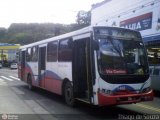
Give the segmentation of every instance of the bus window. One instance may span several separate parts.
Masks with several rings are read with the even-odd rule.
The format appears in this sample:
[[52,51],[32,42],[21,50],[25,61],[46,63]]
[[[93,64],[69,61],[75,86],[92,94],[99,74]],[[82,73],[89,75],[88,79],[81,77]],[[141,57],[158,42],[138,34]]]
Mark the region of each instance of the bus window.
[[22,58],[20,57],[22,57],[21,53],[22,54],[20,50],[18,53],[18,62],[20,62]]
[[59,46],[59,50],[58,54],[59,52],[59,56],[58,60],[61,61],[71,61],[72,59],[72,40],[71,39],[67,39],[65,40],[61,40]]
[[57,51],[58,45],[58,41],[56,41],[48,43],[47,48],[47,61],[49,62],[53,62],[57,61]]
[[149,68],[149,72],[151,76],[152,74],[153,69],[151,68]]
[[153,74],[154,75],[159,75],[160,69],[154,69]]
[[31,52],[32,50],[31,59],[33,61],[37,61],[38,59],[38,46],[36,46],[32,47],[32,48]]
[[28,62],[31,61],[31,48],[28,48],[26,54],[26,59]]

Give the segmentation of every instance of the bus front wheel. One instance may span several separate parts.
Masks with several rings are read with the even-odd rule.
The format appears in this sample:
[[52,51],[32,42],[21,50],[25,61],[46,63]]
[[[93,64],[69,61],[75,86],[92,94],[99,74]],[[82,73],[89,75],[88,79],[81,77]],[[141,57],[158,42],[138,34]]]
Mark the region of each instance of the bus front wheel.
[[65,85],[64,94],[65,102],[70,106],[74,106],[75,105],[75,101],[73,92],[73,88],[70,82],[67,82]]

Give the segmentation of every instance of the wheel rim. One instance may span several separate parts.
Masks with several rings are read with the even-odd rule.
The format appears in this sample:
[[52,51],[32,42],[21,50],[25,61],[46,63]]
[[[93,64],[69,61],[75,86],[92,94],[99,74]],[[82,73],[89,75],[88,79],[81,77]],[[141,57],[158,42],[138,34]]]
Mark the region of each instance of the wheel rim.
[[70,85],[67,85],[65,91],[65,96],[67,104],[72,104],[73,100],[73,98],[72,89]]

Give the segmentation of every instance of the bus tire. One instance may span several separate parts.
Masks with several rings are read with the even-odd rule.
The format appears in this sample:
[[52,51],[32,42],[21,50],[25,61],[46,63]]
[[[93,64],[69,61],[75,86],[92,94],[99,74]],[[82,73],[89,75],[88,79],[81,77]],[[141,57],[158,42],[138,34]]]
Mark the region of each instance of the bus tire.
[[64,95],[65,101],[67,104],[67,105],[71,106],[75,106],[75,100],[73,92],[73,88],[70,82],[66,82],[64,89]]
[[31,90],[33,90],[32,79],[30,73],[27,78],[28,88]]

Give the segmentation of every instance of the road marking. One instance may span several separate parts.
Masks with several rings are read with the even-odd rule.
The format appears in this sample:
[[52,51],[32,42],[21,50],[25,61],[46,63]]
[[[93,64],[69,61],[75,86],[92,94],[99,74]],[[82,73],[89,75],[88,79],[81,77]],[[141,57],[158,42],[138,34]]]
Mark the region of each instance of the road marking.
[[7,86],[7,84],[4,80],[0,78],[0,85],[5,86]]
[[148,105],[145,105],[138,103],[134,105],[136,105],[136,106],[148,109],[155,111],[160,113],[160,109],[158,108],[153,107]]
[[11,78],[16,79],[14,80],[19,80],[20,82],[20,79],[13,76],[8,76]]
[[0,82],[4,82],[4,80],[0,78]]
[[4,76],[0,76],[0,77],[5,79],[9,81],[13,81],[13,80]]

